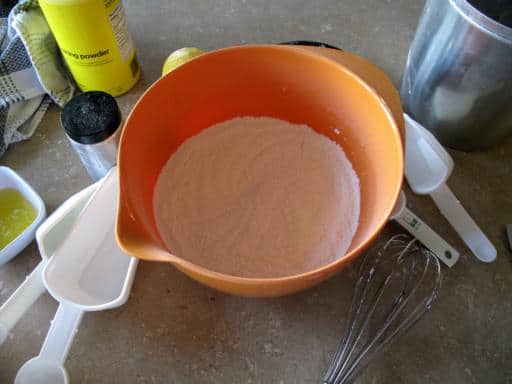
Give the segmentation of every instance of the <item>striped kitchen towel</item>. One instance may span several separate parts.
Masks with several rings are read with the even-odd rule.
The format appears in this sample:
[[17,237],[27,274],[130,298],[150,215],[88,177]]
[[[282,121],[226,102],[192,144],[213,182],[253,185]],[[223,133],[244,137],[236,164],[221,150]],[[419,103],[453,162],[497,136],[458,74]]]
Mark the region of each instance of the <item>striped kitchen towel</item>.
[[62,107],[72,96],[75,89],[74,83],[62,60],[56,43],[36,0],[23,0],[19,2],[5,0],[0,2],[0,157],[4,154],[9,144],[31,137],[52,100]]

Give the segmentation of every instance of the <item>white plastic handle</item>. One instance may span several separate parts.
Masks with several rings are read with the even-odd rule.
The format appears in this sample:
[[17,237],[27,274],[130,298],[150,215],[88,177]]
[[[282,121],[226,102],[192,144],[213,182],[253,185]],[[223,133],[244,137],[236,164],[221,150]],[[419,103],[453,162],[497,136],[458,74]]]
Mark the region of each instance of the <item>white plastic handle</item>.
[[51,323],[50,328],[45,339],[39,355],[40,358],[56,362],[63,364],[66,359],[84,312],[74,305],[67,302],[61,302]]
[[495,248],[471,217],[466,211],[446,184],[442,184],[441,186],[431,193],[431,197],[439,208],[441,212],[446,218],[478,259],[484,262],[492,262],[496,259],[497,253]]
[[55,315],[40,352],[38,356],[28,360],[18,371],[14,383],[17,384],[38,384],[42,383],[63,384],[69,384],[69,378],[64,366],[64,362],[66,359],[79,324],[83,315],[83,311],[68,302],[61,302]]
[[27,276],[25,280],[15,291],[0,308],[0,345],[4,342],[11,330],[22,316],[33,304],[45,290],[45,287],[42,280],[42,271],[45,267],[46,261],[41,261],[35,269]]

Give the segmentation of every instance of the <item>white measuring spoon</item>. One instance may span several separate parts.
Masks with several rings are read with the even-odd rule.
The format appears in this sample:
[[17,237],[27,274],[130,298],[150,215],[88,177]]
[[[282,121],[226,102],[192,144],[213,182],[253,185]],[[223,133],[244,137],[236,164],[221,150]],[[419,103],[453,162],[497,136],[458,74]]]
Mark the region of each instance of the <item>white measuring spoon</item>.
[[430,194],[432,198],[443,214],[478,259],[484,262],[491,262],[495,260],[497,253],[495,248],[457,199],[446,184],[453,168],[453,161],[448,153],[430,132],[406,114],[404,114],[406,126],[406,150],[405,173],[408,182],[413,191],[418,194]]
[[93,184],[69,198],[54,211],[38,228],[36,232],[36,239],[42,260],[34,270],[27,276],[25,280],[4,303],[0,308],[0,345],[4,342],[11,330],[23,315],[46,289],[42,279],[42,272],[47,263],[48,259],[53,255],[58,246],[70,231],[74,222],[97,187],[97,184]]
[[450,245],[420,218],[406,206],[406,199],[405,194],[401,190],[399,200],[391,216],[391,218],[397,222],[431,251],[443,262],[448,266],[451,267],[459,260],[459,252]]
[[15,384],[40,383],[69,383],[69,378],[63,365],[84,311],[97,311],[116,307],[121,305],[127,300],[133,280],[138,260],[127,255],[120,250],[116,242],[114,228],[117,205],[117,169],[113,169],[101,183],[67,237],[43,270],[43,280],[47,289],[60,303],[39,355],[25,363],[18,372],[15,379]]

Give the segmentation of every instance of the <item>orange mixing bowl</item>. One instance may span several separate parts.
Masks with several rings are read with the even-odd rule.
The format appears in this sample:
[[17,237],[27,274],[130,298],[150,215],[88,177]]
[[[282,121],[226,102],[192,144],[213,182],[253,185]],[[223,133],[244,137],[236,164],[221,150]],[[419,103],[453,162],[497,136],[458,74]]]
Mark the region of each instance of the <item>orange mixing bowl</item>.
[[[328,278],[352,261],[368,246],[388,220],[399,194],[403,173],[403,154],[399,127],[402,116],[393,117],[392,111],[375,90],[345,66],[314,52],[294,47],[268,45],[231,47],[202,55],[161,78],[146,91],[128,117],[121,140],[119,158],[120,195],[116,230],[118,242],[124,251],[141,259],[169,262],[192,278],[206,285],[232,294],[263,297],[284,295],[308,288]],[[170,253],[164,245],[157,229],[152,205],[154,188],[159,172],[170,156],[185,140],[212,125],[239,116],[270,116],[298,124],[306,124],[339,144],[344,150],[360,179],[361,199],[360,221],[350,248],[345,256],[327,265],[307,273],[279,278],[244,278],[223,274],[200,267]]]

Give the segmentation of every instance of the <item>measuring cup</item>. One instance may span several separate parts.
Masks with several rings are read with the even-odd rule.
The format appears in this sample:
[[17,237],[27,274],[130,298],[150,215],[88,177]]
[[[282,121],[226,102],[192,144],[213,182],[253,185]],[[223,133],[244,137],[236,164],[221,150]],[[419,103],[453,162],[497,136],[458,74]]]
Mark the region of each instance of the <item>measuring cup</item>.
[[136,270],[137,259],[129,257],[118,248],[114,234],[114,228],[117,205],[117,171],[115,167],[100,184],[69,234],[43,270],[43,281],[48,290],[60,303],[39,355],[25,363],[18,372],[15,379],[16,384],[33,383],[68,383],[69,379],[63,364],[66,358],[84,311],[97,311],[116,307],[125,303],[128,297]]
[[443,262],[448,266],[451,267],[457,262],[460,256],[458,252],[431,228],[426,223],[407,207],[406,202],[406,197],[403,191],[401,190],[399,200],[391,217],[394,220],[398,223],[432,252]]
[[453,161],[448,153],[430,132],[406,114],[404,114],[406,126],[406,150],[405,175],[408,182],[413,191],[418,194],[430,194],[432,198],[443,214],[478,259],[484,262],[491,262],[495,260],[497,253],[495,248],[457,199],[446,184],[453,168]]
[[25,280],[15,291],[0,308],[0,345],[6,339],[8,334],[21,317],[32,305],[45,290],[42,278],[42,271],[46,265],[48,260],[52,255],[71,229],[73,224],[86,204],[92,194],[97,187],[97,184],[93,184],[69,198],[54,211],[39,227],[36,232],[36,240],[38,245],[42,260],[34,270],[27,276]]

